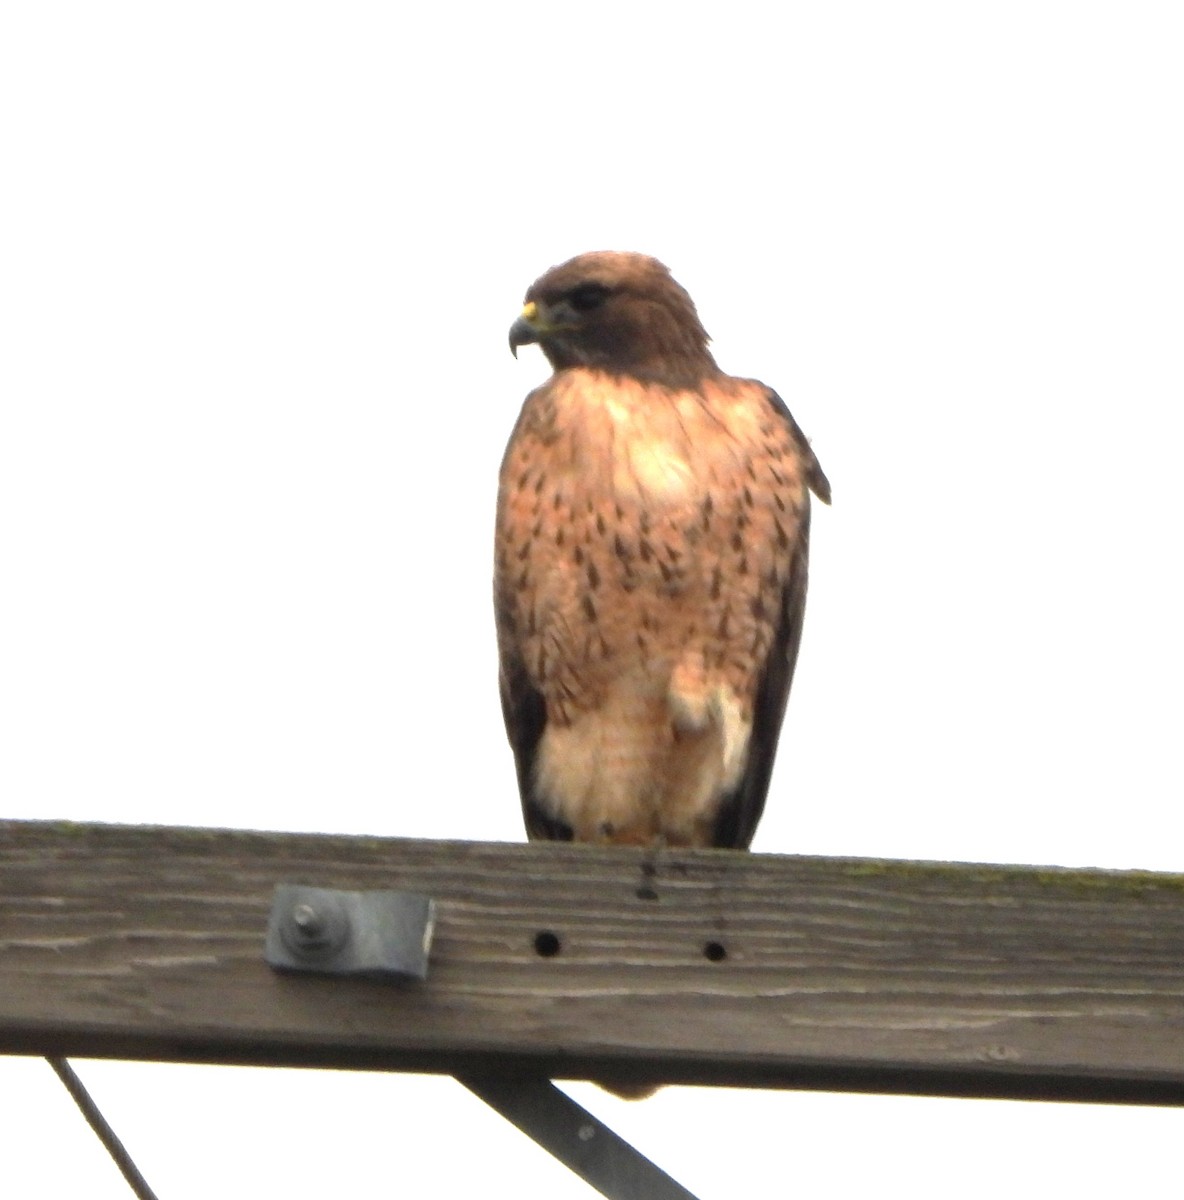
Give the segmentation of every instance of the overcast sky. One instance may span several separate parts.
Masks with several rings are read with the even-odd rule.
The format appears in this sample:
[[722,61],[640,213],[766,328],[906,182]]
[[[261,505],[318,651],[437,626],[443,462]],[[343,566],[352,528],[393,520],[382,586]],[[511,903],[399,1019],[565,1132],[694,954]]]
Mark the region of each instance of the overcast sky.
[[[660,256],[695,297],[722,367],[776,386],[811,439],[834,487],[834,507],[817,512],[804,647],[757,851],[1183,869],[1181,484],[1184,292],[1184,19],[1175,3],[901,3],[512,5],[11,3],[0,9],[0,794],[4,816],[509,840],[523,837],[499,709],[489,583],[497,465],[523,395],[547,375],[536,349],[511,359],[505,338],[528,284],[549,265],[587,249],[636,249]],[[1138,1193],[1178,1175],[1183,1117],[1167,1111],[671,1089],[632,1107],[584,1086],[572,1091],[704,1199],[801,1194],[961,1196]],[[515,1195],[581,1200],[592,1192],[448,1079],[83,1063],[78,1067],[163,1200],[229,1195]],[[126,1190],[43,1062],[0,1059],[0,1192],[125,1200]],[[322,1144],[296,1136],[315,1113]]]

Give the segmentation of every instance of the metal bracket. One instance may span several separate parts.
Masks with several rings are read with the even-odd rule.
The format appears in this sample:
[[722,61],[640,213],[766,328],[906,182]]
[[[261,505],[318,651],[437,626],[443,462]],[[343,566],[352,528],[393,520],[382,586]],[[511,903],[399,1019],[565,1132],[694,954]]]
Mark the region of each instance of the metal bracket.
[[610,1200],[695,1200],[695,1196],[548,1080],[465,1075],[458,1077],[460,1082]]
[[280,883],[275,890],[267,934],[265,954],[267,963],[276,970],[369,978],[426,979],[428,956],[435,920],[436,903],[427,896],[393,891],[353,892]]

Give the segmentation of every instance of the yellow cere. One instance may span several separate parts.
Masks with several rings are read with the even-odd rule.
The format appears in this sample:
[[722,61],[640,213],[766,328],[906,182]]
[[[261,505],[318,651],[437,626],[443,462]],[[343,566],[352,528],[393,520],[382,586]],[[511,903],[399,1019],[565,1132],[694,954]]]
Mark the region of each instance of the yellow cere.
[[522,318],[529,320],[533,320],[536,316],[538,311],[538,307],[536,302],[531,301],[525,304],[521,314]]

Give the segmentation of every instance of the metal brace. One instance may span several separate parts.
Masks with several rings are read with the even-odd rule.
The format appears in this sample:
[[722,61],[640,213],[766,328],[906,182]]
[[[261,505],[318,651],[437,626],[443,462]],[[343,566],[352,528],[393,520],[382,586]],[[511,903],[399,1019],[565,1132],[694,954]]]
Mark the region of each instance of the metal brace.
[[267,963],[276,970],[356,977],[423,980],[427,976],[429,951],[437,907],[430,897],[394,891],[353,892],[280,883],[275,890],[267,934],[265,954]]
[[694,1195],[548,1080],[477,1075],[458,1076],[461,1083],[610,1200],[696,1200]]

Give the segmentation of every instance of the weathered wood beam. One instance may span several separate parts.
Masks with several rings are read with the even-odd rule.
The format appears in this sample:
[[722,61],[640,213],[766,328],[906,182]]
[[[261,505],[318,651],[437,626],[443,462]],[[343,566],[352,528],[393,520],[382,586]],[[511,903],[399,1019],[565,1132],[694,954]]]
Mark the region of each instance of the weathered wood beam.
[[[668,851],[658,854],[574,846],[458,843],[164,828],[0,822],[0,1051],[6,1053],[573,1078],[1184,1104],[1184,878],[1168,875]],[[440,912],[427,981],[401,984],[277,975],[263,963],[263,942],[273,886],[281,881],[347,889],[405,889],[435,896]]]

